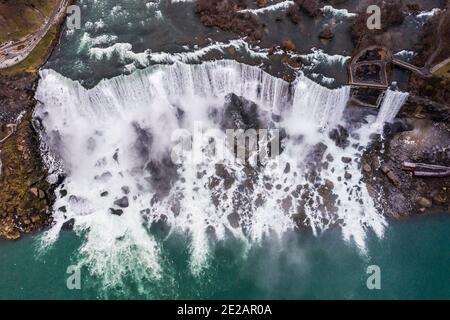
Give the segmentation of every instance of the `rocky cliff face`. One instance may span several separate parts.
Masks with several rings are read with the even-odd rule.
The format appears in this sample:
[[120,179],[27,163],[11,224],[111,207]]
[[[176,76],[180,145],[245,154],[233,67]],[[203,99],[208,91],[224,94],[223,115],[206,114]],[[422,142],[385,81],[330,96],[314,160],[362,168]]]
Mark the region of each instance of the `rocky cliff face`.
[[404,118],[385,128],[386,139],[376,141],[363,157],[362,168],[369,190],[374,198],[383,209],[386,215],[393,218],[399,218],[416,214],[450,211],[450,178],[415,177],[412,172],[404,170],[404,162],[426,163],[431,164],[448,165],[450,158],[450,127],[448,123],[425,120],[413,120],[409,118]]
[[21,233],[29,232],[47,226],[53,221],[49,211],[50,199],[52,192],[50,186],[45,179],[47,174],[40,160],[40,155],[38,149],[39,141],[31,123],[31,113],[28,113],[21,121],[12,135],[0,145],[1,149],[0,157],[2,163],[0,177],[0,237],[14,240],[20,237]]
[[[13,240],[17,239],[23,234],[48,226],[53,221],[49,210],[52,200],[53,190],[47,180],[47,173],[40,156],[38,136],[32,124],[32,113],[35,105],[34,94],[38,78],[38,68],[45,63],[59,37],[60,26],[51,29],[29,57],[15,66],[0,70],[0,237]],[[34,6],[45,12],[52,12],[54,4],[41,1],[22,1],[14,4],[3,1],[16,14],[25,7]],[[6,13],[4,5],[2,9]]]

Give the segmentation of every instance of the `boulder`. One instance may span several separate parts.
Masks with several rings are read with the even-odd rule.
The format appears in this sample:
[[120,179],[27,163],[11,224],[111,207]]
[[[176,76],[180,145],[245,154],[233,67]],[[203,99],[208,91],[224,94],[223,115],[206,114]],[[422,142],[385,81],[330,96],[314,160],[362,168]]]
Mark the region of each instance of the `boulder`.
[[342,162],[348,164],[352,162],[352,158],[348,157],[342,157],[341,160]]
[[432,205],[432,201],[424,197],[417,197],[416,202],[417,204],[423,208],[430,208]]
[[114,200],[114,204],[120,207],[121,208],[127,208],[129,206],[129,202],[128,197],[125,196],[121,198],[115,201]]
[[295,51],[296,47],[294,43],[291,39],[287,39],[282,42],[281,47],[284,51]]
[[372,168],[371,167],[368,163],[364,163],[363,166],[363,171],[367,173],[371,173],[372,172]]
[[109,209],[111,214],[113,215],[120,216],[123,214],[123,210],[119,209],[115,209],[111,208]]
[[317,16],[320,12],[320,0],[295,0],[295,2],[301,9],[304,12],[310,16],[313,17]]
[[330,40],[334,38],[334,29],[331,25],[327,24],[326,24],[320,32],[319,34],[319,38],[321,39]]
[[76,219],[72,218],[70,219],[63,223],[63,224],[61,228],[62,230],[67,231],[72,231],[74,227],[75,221],[75,220]]

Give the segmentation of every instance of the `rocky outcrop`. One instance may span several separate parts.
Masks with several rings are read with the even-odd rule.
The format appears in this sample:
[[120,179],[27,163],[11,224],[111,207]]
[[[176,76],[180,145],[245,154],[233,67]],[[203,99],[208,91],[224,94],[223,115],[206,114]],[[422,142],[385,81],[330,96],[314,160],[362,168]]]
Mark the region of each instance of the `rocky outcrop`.
[[[401,110],[399,116],[403,117],[407,117],[421,119],[428,119],[437,122],[450,122],[450,106],[446,104],[439,103],[431,100],[429,98],[411,95]],[[450,101],[450,82],[449,87],[445,90],[448,92],[449,96],[447,101]]]
[[46,180],[47,175],[44,167],[40,160],[39,149],[39,142],[32,126],[31,121],[31,114],[29,113],[18,126],[16,132],[0,146],[1,152],[0,154],[2,165],[0,176],[0,237],[14,240],[20,237],[21,233],[29,232],[49,225],[52,221],[52,217],[49,211],[49,207],[51,203],[53,191],[50,185]]
[[196,11],[199,16],[202,23],[206,26],[213,27],[217,27],[225,31],[228,31],[236,33],[242,36],[247,36],[252,40],[257,40],[261,39],[263,31],[263,26],[258,21],[256,16],[247,12],[238,12],[246,8],[246,2],[242,0],[199,0],[197,3],[197,7]]
[[[18,239],[22,234],[46,227],[52,223],[53,219],[49,209],[54,199],[54,187],[47,180],[47,173],[41,159],[38,137],[32,122],[32,111],[35,105],[34,92],[38,77],[38,70],[48,57],[57,41],[61,28],[61,24],[56,32],[49,31],[51,39],[47,47],[39,47],[22,62],[10,68],[0,70],[0,142],[0,183],[0,237],[13,240]],[[20,115],[20,120],[13,133],[6,140],[2,141],[7,134],[8,124],[15,123]],[[68,0],[68,4],[73,2]],[[13,10],[17,10],[16,5]]]
[[363,157],[362,171],[371,194],[388,217],[397,218],[427,212],[443,212],[448,211],[450,203],[450,178],[427,178],[414,176],[412,172],[404,170],[403,165],[405,161],[443,165],[448,165],[450,161],[450,124],[442,122],[438,123],[427,120],[408,120],[413,130],[394,130],[387,127],[385,131],[387,136],[383,143],[379,141],[372,144]]
[[325,25],[319,34],[319,38],[321,39],[330,40],[334,38],[334,34],[335,30],[333,29],[335,29],[333,25],[328,24],[326,25]]
[[[378,0],[374,1],[370,0],[362,0],[359,6],[361,10],[356,18],[354,19],[351,32],[356,45],[357,50],[366,47],[376,45],[390,47],[402,46],[403,41],[402,34],[398,32],[388,32],[393,28],[401,25],[408,13],[402,1],[388,1]],[[366,9],[371,5],[378,5],[381,9],[381,20],[382,28],[378,30],[378,29],[369,30],[367,26],[367,22],[370,15],[366,13]]]
[[295,2],[300,8],[300,9],[308,15],[312,17],[314,17],[320,14],[321,2],[320,0],[295,0]]

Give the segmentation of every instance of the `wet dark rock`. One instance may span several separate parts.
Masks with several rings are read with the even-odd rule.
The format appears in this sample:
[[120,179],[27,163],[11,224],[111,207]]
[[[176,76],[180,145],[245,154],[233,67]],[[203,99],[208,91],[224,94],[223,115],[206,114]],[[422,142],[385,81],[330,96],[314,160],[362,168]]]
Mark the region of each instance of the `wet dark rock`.
[[308,155],[307,160],[307,162],[314,166],[316,166],[317,163],[321,162],[328,147],[327,145],[321,142],[314,146],[312,152]]
[[234,94],[229,94],[226,98],[226,102],[224,108],[224,112],[221,121],[221,127],[223,130],[232,129],[241,129],[245,130],[252,129],[258,129],[263,127],[262,121],[260,118],[258,110],[258,106],[254,103],[245,99]]
[[60,193],[60,197],[63,198],[66,196],[67,196],[68,193],[67,190],[63,189],[58,193]]
[[334,38],[334,28],[332,25],[326,24],[320,32],[319,34],[319,38],[327,40],[330,40]]
[[301,10],[310,16],[313,17],[317,16],[320,12],[320,6],[321,8],[320,0],[295,0],[295,3],[299,6]]
[[130,192],[130,188],[127,186],[122,186],[121,189],[124,194],[128,195]]
[[449,200],[449,198],[446,193],[442,190],[440,191],[436,190],[431,193],[433,202],[437,205],[445,205]]
[[133,122],[132,125],[136,134],[137,138],[135,141],[134,146],[135,151],[139,158],[144,162],[145,162],[149,161],[150,153],[153,143],[153,136],[151,132],[147,129],[146,128],[142,128],[140,124],[136,122]]
[[109,210],[112,215],[120,216],[124,213],[123,210],[119,209],[110,208]]
[[325,185],[329,190],[333,190],[334,188],[334,184],[331,180],[327,179],[323,180],[325,181]]
[[65,213],[67,212],[66,206],[62,206],[58,208],[58,211]]
[[296,25],[300,23],[301,22],[300,7],[296,4],[289,7],[286,13],[286,15],[290,20],[290,21]]
[[330,139],[332,139],[338,147],[344,148],[344,149],[350,145],[349,136],[347,129],[340,125],[338,127],[330,131],[329,135]]
[[330,154],[329,153],[326,157],[326,160],[329,162],[333,162],[334,161],[334,157]]
[[217,176],[223,179],[225,189],[228,190],[233,184],[235,180],[235,178],[231,175],[223,164],[216,164],[215,167]]
[[234,32],[242,36],[248,36],[252,41],[262,39],[263,27],[259,22],[256,16],[250,13],[242,13],[238,11],[246,8],[246,4],[244,0],[198,0],[197,5],[196,12],[200,17],[201,22],[206,26],[211,27],[218,27],[223,30]]
[[284,168],[284,173],[287,174],[290,172],[291,168],[291,167],[290,163],[286,163],[285,170]]
[[105,191],[101,193],[100,196],[103,197],[107,197],[109,193],[107,192],[109,191]]
[[157,221],[153,222],[151,226],[151,232],[157,235],[162,237],[166,237],[169,234],[170,230],[170,226],[168,222],[168,218],[166,215],[162,214]]
[[113,154],[113,158],[116,162],[120,162],[118,161],[119,155],[118,154],[119,150],[115,150],[115,153]]
[[109,181],[112,177],[112,174],[109,172],[105,172],[100,175],[97,175],[93,178],[96,180],[100,181],[105,182]]
[[412,128],[405,121],[398,119],[390,123],[385,125],[383,131],[385,137],[387,137],[395,135],[395,134],[411,130]]
[[63,224],[61,228],[62,230],[67,231],[72,231],[74,227],[75,221],[75,220],[76,219],[72,218],[70,219],[63,223]]
[[258,194],[256,199],[254,203],[256,207],[260,207],[263,206],[264,202],[264,199],[262,195],[260,194]]
[[115,201],[114,200],[114,204],[120,207],[121,208],[127,208],[129,206],[129,202],[128,197],[125,196],[121,198]]
[[239,215],[235,212],[227,216],[227,218],[231,226],[231,227],[236,229],[239,228],[240,224],[240,220]]
[[209,189],[213,189],[219,185],[220,183],[220,179],[216,177],[210,177],[209,180]]
[[289,211],[292,206],[292,197],[290,196],[287,197],[282,200],[282,208],[285,213],[288,213]]
[[348,157],[342,157],[341,160],[342,162],[348,164],[352,162],[352,158]]
[[150,177],[144,178],[151,183],[159,197],[167,195],[173,183],[178,177],[177,167],[174,164],[169,156],[165,156],[162,160],[154,160],[149,161],[144,169],[150,173]]

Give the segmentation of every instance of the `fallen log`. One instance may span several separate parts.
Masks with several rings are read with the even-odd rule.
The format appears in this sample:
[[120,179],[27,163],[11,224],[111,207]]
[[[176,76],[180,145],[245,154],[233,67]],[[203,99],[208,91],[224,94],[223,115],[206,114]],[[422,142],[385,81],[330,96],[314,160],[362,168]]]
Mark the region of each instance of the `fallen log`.
[[420,171],[416,171],[412,174],[417,177],[438,177],[436,178],[450,177],[450,170],[439,172],[432,172]]
[[436,165],[421,163],[404,162],[403,165],[403,170],[408,171],[412,171],[414,176],[421,177],[446,177],[450,176],[450,167],[440,165]]

